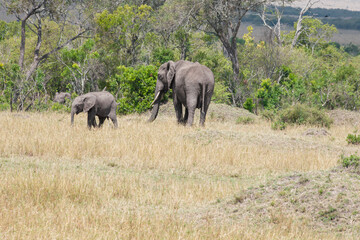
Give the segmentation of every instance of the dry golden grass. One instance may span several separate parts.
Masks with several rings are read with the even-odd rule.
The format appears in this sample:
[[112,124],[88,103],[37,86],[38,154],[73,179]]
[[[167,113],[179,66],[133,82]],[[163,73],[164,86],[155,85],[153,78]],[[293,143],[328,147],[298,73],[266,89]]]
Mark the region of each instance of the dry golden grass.
[[293,171],[325,170],[336,165],[340,154],[356,152],[356,148],[346,145],[346,136],[356,128],[352,125],[333,126],[330,137],[308,137],[301,135],[308,127],[292,127],[285,131],[272,131],[269,123],[259,120],[253,125],[237,125],[233,122],[219,122],[209,117],[206,128],[187,128],[177,125],[173,116],[160,116],[153,124],[146,124],[146,116],[118,117],[119,129],[113,129],[107,120],[103,128],[89,131],[86,126],[86,114],[76,115],[74,128],[70,126],[69,114],[47,113],[18,113],[0,112],[0,146],[0,239],[225,239],[337,239],[343,236],[320,233],[283,215],[278,216],[279,221],[259,227],[243,222],[229,222],[219,223],[212,220],[211,215],[204,223],[193,216],[199,211],[248,187],[260,184],[270,177]]

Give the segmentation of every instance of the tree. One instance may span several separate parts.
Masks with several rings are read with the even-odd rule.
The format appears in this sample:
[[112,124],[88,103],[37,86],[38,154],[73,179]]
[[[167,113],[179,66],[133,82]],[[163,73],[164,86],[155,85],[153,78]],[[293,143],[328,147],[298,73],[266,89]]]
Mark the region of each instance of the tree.
[[235,80],[237,80],[239,75],[239,66],[237,48],[237,43],[236,41],[237,37],[243,17],[251,10],[255,10],[267,2],[267,0],[219,0],[221,1],[213,0],[188,0],[187,3],[190,8],[189,10],[194,18],[207,26],[209,30],[219,38],[225,49],[227,54],[231,61]]
[[112,13],[106,10],[96,16],[97,32],[97,40],[103,47],[103,51],[107,52],[115,62],[116,67],[122,64],[129,65],[133,65],[137,62],[140,48],[144,42],[149,29],[149,25],[152,20],[151,16],[152,8],[146,5],[137,6],[123,5],[125,6],[120,6]]
[[316,46],[325,44],[329,42],[334,33],[338,32],[337,31],[336,27],[334,25],[324,24],[323,24],[321,20],[317,19],[305,18],[302,23],[303,27],[302,26],[303,29],[301,33],[298,38],[297,45],[304,45],[309,48],[310,48],[313,55],[314,51],[314,50]]
[[[76,14],[70,10],[74,8],[74,4],[78,1],[64,0],[53,1],[49,0],[0,0],[0,4],[7,9],[9,13],[14,15],[21,23],[21,36],[19,62],[20,69],[24,76],[24,80],[18,80],[28,82],[31,77],[41,63],[51,55],[64,47],[71,42],[85,34],[89,29],[85,27],[86,25],[82,23],[75,28],[74,24],[75,20],[74,17]],[[42,49],[43,39],[43,25],[46,20],[55,21],[58,25],[60,30],[57,34],[57,40],[45,53]],[[26,37],[29,30],[38,37],[33,50],[33,59],[29,66],[25,66]],[[14,100],[16,100],[22,89],[18,89],[15,93]],[[73,33],[70,36],[63,33],[70,28]],[[22,110],[22,103],[18,108]],[[23,95],[26,99],[28,93]],[[23,98],[21,102],[25,102]],[[81,15],[79,11],[78,15]]]
[[281,0],[280,3],[281,10],[278,5],[273,5],[271,9],[271,14],[276,16],[276,24],[271,24],[274,26],[269,25],[269,20],[267,14],[266,14],[269,9],[266,5],[264,5],[263,10],[259,15],[263,22],[265,27],[269,29],[271,33],[271,34],[275,35],[277,44],[282,47],[283,42],[284,42],[282,37],[281,30],[281,21],[285,5],[286,2],[290,2],[292,1]]
[[[70,49],[64,48],[61,52],[61,56],[57,59],[66,67],[61,74],[64,78],[71,79],[70,82],[74,91],[78,94],[84,94],[85,89],[86,85],[91,77],[91,72],[94,71],[94,67],[98,54],[94,49],[95,41],[92,39],[88,39],[85,43],[78,48],[74,49]],[[97,83],[93,80],[90,85],[94,85],[93,90],[97,90]]]
[[302,9],[300,12],[298,19],[298,20],[295,25],[295,32],[294,37],[291,44],[292,48],[294,48],[298,41],[298,39],[301,34],[304,30],[302,23],[304,18],[304,14],[315,4],[321,1],[319,0],[308,0],[306,4]]

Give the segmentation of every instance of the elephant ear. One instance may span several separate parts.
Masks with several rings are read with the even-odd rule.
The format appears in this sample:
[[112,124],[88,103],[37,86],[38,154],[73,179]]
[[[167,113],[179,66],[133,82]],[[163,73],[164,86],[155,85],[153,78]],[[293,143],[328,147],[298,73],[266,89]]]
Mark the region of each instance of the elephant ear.
[[84,106],[83,110],[84,112],[88,112],[95,104],[96,101],[96,97],[94,96],[86,96],[88,97],[84,98]]
[[171,88],[171,85],[173,80],[175,76],[175,63],[173,61],[169,61],[168,63],[167,70],[168,70],[167,74],[168,88]]

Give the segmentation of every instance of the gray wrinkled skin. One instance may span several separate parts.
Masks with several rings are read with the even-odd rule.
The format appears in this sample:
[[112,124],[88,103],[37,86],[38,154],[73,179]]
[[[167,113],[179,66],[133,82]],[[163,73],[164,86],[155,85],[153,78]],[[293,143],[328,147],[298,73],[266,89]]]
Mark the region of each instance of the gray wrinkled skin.
[[[204,126],[206,115],[214,89],[214,77],[212,71],[207,67],[196,62],[196,63],[181,60],[176,62],[170,61],[161,65],[158,72],[158,77],[155,92],[154,106],[152,110],[151,115],[148,121],[151,122],[156,119],[159,109],[160,101],[163,95],[171,88],[173,91],[173,101],[178,123],[185,124],[190,127],[193,124],[195,109],[200,108],[201,109],[200,118],[200,125]],[[185,106],[185,115],[182,114],[182,106]]]
[[53,101],[54,102],[55,102],[59,103],[64,104],[66,100],[65,99],[71,100],[71,95],[69,93],[63,92],[59,92],[61,93],[56,93],[54,98]]
[[[73,125],[74,119],[74,115],[83,112],[88,112],[88,128],[91,129],[91,127],[99,127],[103,124],[106,118],[110,118],[114,125],[116,129],[118,125],[117,123],[116,110],[117,104],[113,95],[105,90],[100,92],[90,92],[86,94],[78,96],[74,100],[72,104],[71,115],[71,125]],[[96,123],[95,116],[98,116],[99,120],[99,126]]]

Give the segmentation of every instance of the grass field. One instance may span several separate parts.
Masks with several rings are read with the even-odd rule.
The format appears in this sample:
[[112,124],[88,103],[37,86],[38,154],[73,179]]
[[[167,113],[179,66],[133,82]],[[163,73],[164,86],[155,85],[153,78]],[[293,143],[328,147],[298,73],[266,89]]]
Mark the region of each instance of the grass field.
[[176,124],[174,114],[160,112],[157,120],[151,124],[146,123],[147,115],[132,115],[118,118],[119,128],[113,129],[110,122],[106,121],[103,128],[89,131],[86,127],[86,114],[75,116],[75,127],[70,127],[70,114],[50,113],[20,113],[0,112],[0,239],[353,239],[358,239],[360,232],[356,230],[338,231],[325,231],[320,227],[315,227],[306,221],[299,221],[296,214],[277,213],[275,221],[265,221],[255,214],[248,220],[236,218],[221,209],[242,191],[266,184],[274,179],[296,173],[309,174],[327,171],[337,166],[340,155],[354,153],[359,148],[347,145],[345,140],[347,135],[360,127],[358,123],[350,122],[334,125],[327,136],[307,136],[303,134],[309,127],[303,126],[291,127],[284,131],[272,131],[269,122],[256,118],[255,123],[247,125],[235,124],[235,118],[239,112],[224,112],[222,106],[212,104],[205,128],[194,127],[188,128]]

